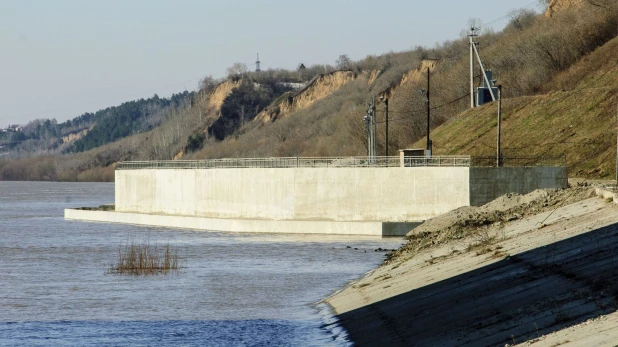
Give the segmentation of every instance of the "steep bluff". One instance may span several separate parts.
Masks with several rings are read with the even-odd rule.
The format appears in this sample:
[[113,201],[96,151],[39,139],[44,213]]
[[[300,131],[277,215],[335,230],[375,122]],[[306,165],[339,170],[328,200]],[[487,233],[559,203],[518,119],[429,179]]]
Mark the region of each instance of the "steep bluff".
[[232,92],[234,88],[236,88],[240,85],[241,81],[227,81],[220,83],[210,95],[208,99],[211,106],[217,111],[219,111],[225,100]]
[[[338,71],[320,75],[315,78],[304,88],[296,92],[289,92],[284,94],[280,97],[269,107],[263,111],[255,118],[254,122],[265,123],[270,122],[280,117],[284,117],[299,109],[307,108],[316,102],[330,95],[341,88],[344,85],[362,76],[366,77],[369,85],[373,84],[380,76],[383,71],[377,70],[372,70],[357,74],[351,71]],[[381,92],[389,97],[395,94],[395,90],[406,84],[415,83],[424,78],[424,75],[428,68],[433,72],[440,62],[437,60],[423,60],[416,69],[410,71],[403,75],[399,83]]]
[[399,85],[390,88],[383,92],[385,95],[390,98],[395,96],[400,88],[410,84],[414,84],[426,79],[426,73],[428,68],[432,72],[436,69],[439,64],[440,60],[430,60],[422,60],[417,68],[409,71],[402,78]]
[[336,71],[328,74],[322,74],[313,79],[306,87],[296,92],[289,92],[284,94],[280,97],[268,108],[260,113],[255,119],[255,121],[264,123],[269,122],[279,117],[285,116],[296,110],[309,107],[317,101],[326,97],[357,77],[355,73],[351,71]]
[[585,0],[552,0],[549,4],[545,13],[546,18],[547,17],[552,17],[555,13],[565,9],[577,6],[580,6],[584,4]]

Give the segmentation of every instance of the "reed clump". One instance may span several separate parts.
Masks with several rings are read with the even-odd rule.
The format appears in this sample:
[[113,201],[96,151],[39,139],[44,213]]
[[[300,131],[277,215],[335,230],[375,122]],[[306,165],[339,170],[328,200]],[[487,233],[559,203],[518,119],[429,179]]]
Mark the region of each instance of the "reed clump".
[[137,242],[134,240],[119,249],[117,262],[112,264],[109,269],[108,273],[135,275],[168,274],[179,269],[179,262],[178,249],[167,244],[160,247],[157,243],[151,244],[148,240],[144,242]]

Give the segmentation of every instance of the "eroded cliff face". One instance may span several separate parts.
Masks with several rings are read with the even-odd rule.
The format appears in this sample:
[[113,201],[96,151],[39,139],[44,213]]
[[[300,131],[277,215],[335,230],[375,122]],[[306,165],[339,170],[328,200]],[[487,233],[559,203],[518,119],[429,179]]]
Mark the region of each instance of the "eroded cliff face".
[[233,81],[226,81],[219,84],[209,97],[208,101],[213,108],[217,111],[219,111],[223,103],[227,97],[231,94],[232,90],[240,85],[241,81],[240,80],[235,82]]
[[423,60],[420,64],[417,69],[412,70],[405,74],[402,79],[400,85],[402,85],[408,82],[417,82],[425,78],[426,78],[426,73],[428,68],[432,73],[437,66],[439,62],[438,60]]
[[85,136],[88,133],[89,129],[83,129],[83,130],[76,133],[72,133],[62,137],[63,144],[64,143],[70,143],[78,140]]
[[[318,76],[304,88],[297,92],[290,92],[286,93],[279,98],[279,102],[264,110],[256,117],[254,121],[264,123],[270,122],[280,117],[284,117],[297,110],[310,107],[312,104],[328,96],[339,89],[344,85],[361,77],[366,79],[369,85],[373,84],[383,71],[377,70],[373,70],[357,74],[351,71],[338,71]],[[411,70],[402,77],[401,82],[397,85],[382,92],[388,97],[392,96],[399,87],[409,83],[414,83],[424,79],[427,69],[433,72],[439,63],[439,60],[423,60],[420,64],[417,69]]]
[[408,84],[412,84],[417,83],[426,79],[427,68],[432,72],[436,69],[439,64],[439,60],[422,60],[418,67],[415,69],[411,70],[403,76],[399,85],[395,86],[384,91],[384,95],[389,98],[397,95],[397,91],[402,87]]
[[357,77],[353,71],[336,71],[331,73],[320,75],[317,77],[304,88],[297,92],[289,92],[282,95],[279,102],[263,111],[254,119],[257,122],[267,123],[279,117],[283,117],[297,110],[309,107],[317,101],[326,97]]
[[551,0],[545,13],[546,18],[547,17],[552,17],[555,13],[568,8],[579,6],[581,6],[587,0]]

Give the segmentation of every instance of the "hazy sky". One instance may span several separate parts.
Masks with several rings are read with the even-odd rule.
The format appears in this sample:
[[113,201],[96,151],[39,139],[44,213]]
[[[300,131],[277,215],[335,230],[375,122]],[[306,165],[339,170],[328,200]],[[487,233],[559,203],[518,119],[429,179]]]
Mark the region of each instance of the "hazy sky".
[[294,69],[301,62],[307,65],[321,63],[334,64],[340,54],[347,54],[354,61],[373,54],[407,50],[417,45],[432,46],[437,42],[457,38],[471,18],[478,18],[498,31],[508,22],[508,13],[519,8],[538,9],[537,1],[527,0],[373,0],[311,0],[307,1],[287,0],[113,0],[0,0],[0,128],[11,124],[24,124],[36,118],[56,118],[59,122],[127,101],[157,94],[162,97],[187,90],[195,90],[200,78],[207,75],[223,78],[226,68],[236,62],[244,62],[253,70],[256,53],[260,54],[262,69],[273,68]]

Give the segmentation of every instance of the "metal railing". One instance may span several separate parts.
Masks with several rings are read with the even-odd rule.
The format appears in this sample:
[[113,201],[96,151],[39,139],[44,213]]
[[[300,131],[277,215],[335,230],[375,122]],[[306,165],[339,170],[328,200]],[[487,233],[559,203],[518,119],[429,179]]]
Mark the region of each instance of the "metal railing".
[[[261,158],[237,158],[202,160],[151,161],[130,161],[117,163],[116,170],[149,169],[200,169],[223,168],[273,168],[342,167],[401,167],[401,161],[399,156],[393,156],[383,157],[283,157]],[[470,156],[437,156],[428,158],[424,157],[404,157],[404,166],[468,166],[470,162]]]
[[403,166],[406,167],[438,166],[465,167],[470,166],[471,160],[471,156],[437,156],[427,157],[421,156],[415,157],[414,155],[410,157],[403,157]]
[[[497,162],[496,157],[447,156],[417,157],[403,157],[403,164],[400,156],[393,156],[381,157],[282,157],[260,158],[236,158],[201,160],[135,161],[119,162],[116,167],[117,170],[152,169],[204,169],[227,168],[314,168],[318,167],[347,168],[354,167],[358,168],[367,167],[427,167],[489,167],[496,166]],[[502,166],[566,166],[566,159],[564,155],[555,157],[502,157],[501,162]]]
[[[500,157],[500,166],[509,167],[521,167],[544,166],[566,166],[566,155],[560,155],[556,156],[528,157],[521,156],[513,157]],[[498,163],[497,156],[488,157],[490,156],[482,157],[478,156],[472,158],[471,166],[478,167],[496,167]]]

